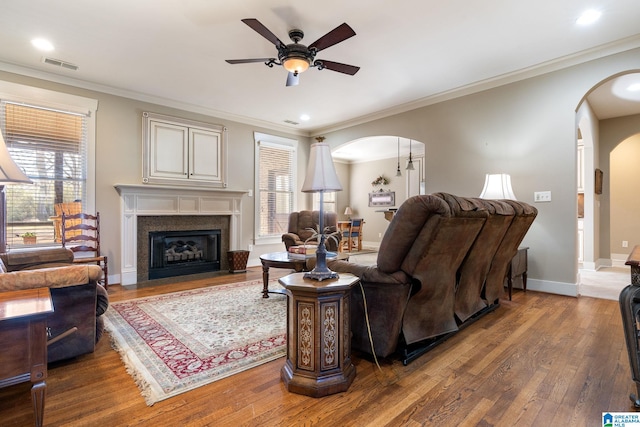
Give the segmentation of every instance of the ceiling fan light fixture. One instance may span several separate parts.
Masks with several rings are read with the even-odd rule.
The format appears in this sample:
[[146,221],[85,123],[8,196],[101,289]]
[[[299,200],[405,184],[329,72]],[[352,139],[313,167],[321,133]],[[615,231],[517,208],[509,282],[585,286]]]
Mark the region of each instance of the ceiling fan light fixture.
[[290,57],[283,60],[282,63],[283,67],[288,71],[292,73],[301,73],[307,70],[310,66],[309,62],[306,58],[294,57]]

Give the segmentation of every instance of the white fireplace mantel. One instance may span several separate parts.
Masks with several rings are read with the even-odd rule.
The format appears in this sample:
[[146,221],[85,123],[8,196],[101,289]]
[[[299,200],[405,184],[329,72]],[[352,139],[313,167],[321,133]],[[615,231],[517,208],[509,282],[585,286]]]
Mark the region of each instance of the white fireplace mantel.
[[186,187],[175,187],[145,184],[114,184],[115,188],[121,196],[121,285],[131,285],[137,283],[137,216],[173,215],[230,215],[230,227],[229,244],[231,250],[236,249],[240,246],[241,228],[242,197],[247,194],[248,190],[234,190]]

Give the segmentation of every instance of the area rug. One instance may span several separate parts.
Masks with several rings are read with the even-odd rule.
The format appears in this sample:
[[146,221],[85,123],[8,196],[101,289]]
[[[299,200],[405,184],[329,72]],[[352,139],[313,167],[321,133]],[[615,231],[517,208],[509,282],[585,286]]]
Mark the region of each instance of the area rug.
[[[137,383],[146,402],[150,406],[157,402],[281,357],[286,354],[286,296],[273,294],[268,299],[262,298],[262,280],[230,284],[112,303],[105,314],[105,326],[111,336],[113,347],[119,352],[127,370]],[[277,288],[279,284],[273,283],[271,288]]]

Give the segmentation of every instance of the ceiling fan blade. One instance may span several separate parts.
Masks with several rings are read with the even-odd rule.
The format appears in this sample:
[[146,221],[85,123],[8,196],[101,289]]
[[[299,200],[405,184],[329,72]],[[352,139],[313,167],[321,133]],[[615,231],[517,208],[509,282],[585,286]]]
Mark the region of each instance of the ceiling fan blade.
[[299,74],[295,74],[291,72],[289,72],[287,77],[286,86],[297,86],[299,83]]
[[284,44],[268,29],[261,23],[257,19],[249,18],[247,19],[242,19],[242,23],[243,22],[261,35],[272,43],[277,47],[284,46]]
[[309,44],[309,48],[316,48],[317,51],[320,51],[343,41],[351,37],[356,35],[355,31],[347,24],[343,23],[320,38],[310,45]]
[[324,68],[334,71],[344,73],[344,74],[355,75],[359,71],[360,67],[355,66],[336,62],[332,61],[323,60],[319,60],[316,62],[321,62]]
[[255,58],[251,59],[241,59],[225,60],[227,63],[232,64],[253,63],[260,62],[265,63],[276,59],[272,58]]

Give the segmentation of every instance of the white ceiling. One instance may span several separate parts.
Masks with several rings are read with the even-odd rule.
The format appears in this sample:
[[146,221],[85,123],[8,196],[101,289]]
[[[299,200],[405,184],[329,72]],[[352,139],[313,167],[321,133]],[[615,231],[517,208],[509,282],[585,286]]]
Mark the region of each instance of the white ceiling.
[[[317,135],[344,125],[424,105],[463,90],[470,90],[562,67],[640,46],[640,0],[538,0],[534,2],[507,0],[407,0],[392,2],[385,0],[328,0],[315,2],[273,0],[1,0],[0,13],[0,70],[10,71],[138,99],[304,135]],[[269,68],[261,63],[230,65],[224,59],[275,57],[275,46],[240,21],[244,18],[256,18],[284,42],[288,42],[287,31],[299,27],[306,33],[302,43],[307,45],[345,21],[358,35],[320,52],[317,57],[362,67],[355,76],[311,68],[300,76],[300,86],[285,87],[287,72],[280,67]],[[576,26],[575,20],[588,6],[602,10],[601,20],[589,27]],[[55,45],[55,51],[43,53],[30,46],[31,38],[45,37]],[[74,64],[80,68],[74,71],[42,63],[43,55]],[[310,121],[300,121],[302,112],[311,115]],[[286,124],[286,119],[300,124]]]

